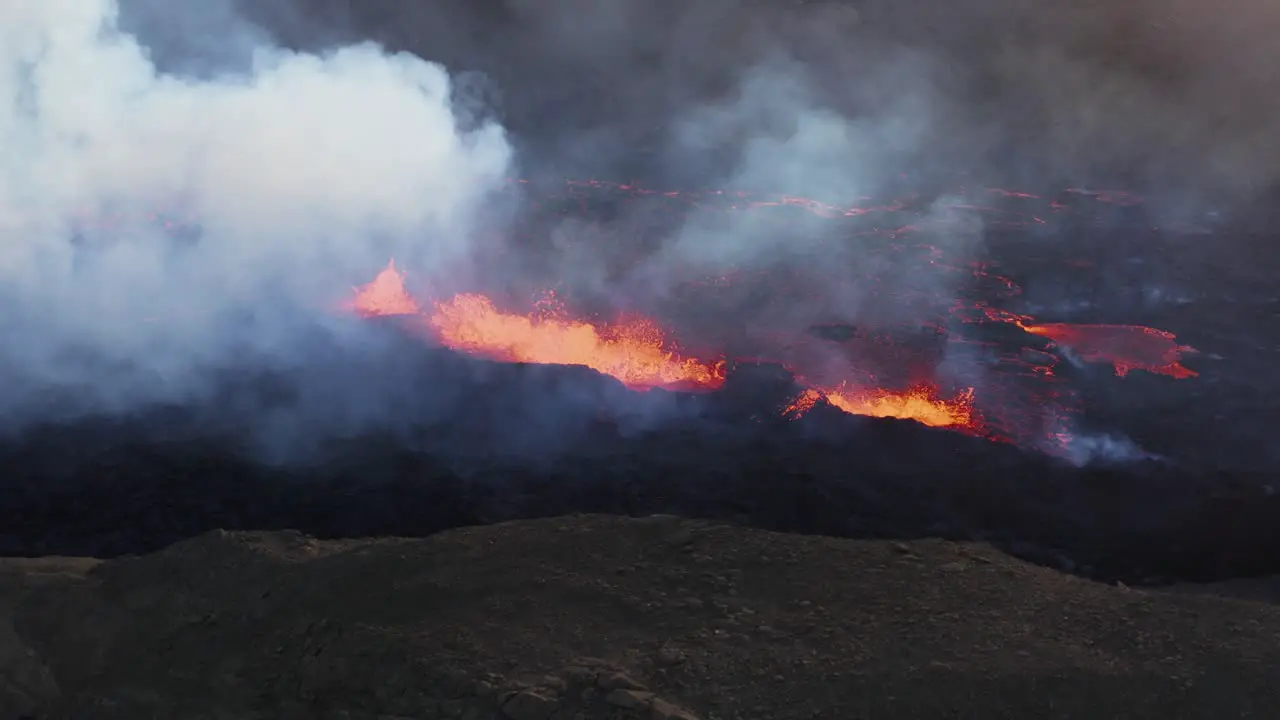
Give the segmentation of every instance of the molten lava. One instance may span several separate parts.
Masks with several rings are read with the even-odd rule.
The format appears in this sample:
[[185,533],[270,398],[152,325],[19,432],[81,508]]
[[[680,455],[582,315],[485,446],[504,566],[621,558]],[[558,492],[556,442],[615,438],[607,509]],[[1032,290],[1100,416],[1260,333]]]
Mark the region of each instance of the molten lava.
[[933,387],[921,384],[904,391],[857,388],[845,384],[829,390],[807,389],[783,412],[793,418],[803,415],[824,399],[833,406],[849,414],[873,417],[913,420],[928,426],[975,430],[980,426],[974,407],[974,392],[971,387],[950,400],[941,398]]
[[907,391],[895,392],[881,389],[865,390],[855,390],[843,387],[826,393],[827,400],[836,407],[852,414],[886,418],[909,419],[934,427],[972,426],[974,422],[974,392],[971,387],[950,400],[940,399],[932,388],[925,386],[918,386]]
[[1052,340],[1055,344],[1072,350],[1083,362],[1112,364],[1118,377],[1125,377],[1132,370],[1143,370],[1177,379],[1197,378],[1197,372],[1181,364],[1183,355],[1198,352],[1194,347],[1177,344],[1175,335],[1167,331],[1136,325],[1054,323],[1036,323],[1033,317],[1014,313],[981,304],[975,308],[980,316],[990,321],[1016,325],[1025,332]]
[[[463,352],[501,361],[585,366],[615,378],[636,390],[658,387],[706,390],[718,388],[724,381],[724,362],[709,363],[681,356],[669,349],[663,329],[651,319],[639,318],[614,325],[597,325],[565,317],[562,310],[554,307],[535,314],[523,315],[501,312],[489,297],[477,294],[457,294],[451,300],[436,302],[426,321],[443,345]],[[972,388],[949,400],[940,398],[934,389],[923,384],[904,391],[856,388],[846,384],[827,390],[808,389],[783,413],[798,418],[823,399],[846,413],[875,417],[909,419],[932,427],[977,428]],[[372,282],[355,289],[355,297],[344,307],[365,317],[422,315],[422,307],[405,288],[404,277],[392,261]]]
[[405,288],[404,276],[392,262],[372,282],[356,288],[354,297],[343,307],[364,317],[422,316],[442,344],[456,350],[499,361],[584,366],[613,377],[634,389],[662,388],[697,390],[717,389],[724,382],[724,362],[708,362],[682,357],[671,349],[663,331],[653,320],[639,318],[614,325],[597,325],[567,318],[555,308],[545,308],[539,313],[523,315],[501,312],[488,297],[476,294],[459,294],[447,301],[436,302],[430,315],[424,315],[422,307]]
[[538,316],[523,316],[499,311],[489,298],[475,294],[460,294],[448,301],[436,303],[429,320],[442,343],[457,350],[502,361],[585,366],[618,379],[628,386],[641,389],[653,387],[711,389],[718,387],[724,380],[723,363],[709,363],[683,357],[668,349],[663,330],[653,321],[643,318],[610,326],[598,326],[549,314]]
[[[463,352],[500,361],[585,366],[618,379],[635,390],[658,387],[706,390],[718,388],[724,381],[724,362],[709,363],[681,356],[670,350],[663,330],[652,319],[640,318],[614,325],[597,325],[565,317],[562,310],[553,308],[525,316],[500,311],[489,297],[477,294],[460,294],[447,301],[436,302],[426,321],[443,345]],[[829,390],[807,389],[784,413],[795,418],[802,415],[823,399],[842,411],[856,415],[913,420],[932,427],[977,428],[972,388],[949,400],[941,398],[933,388],[922,384],[904,391],[858,388],[845,384]],[[345,307],[365,317],[422,315],[422,307],[405,288],[404,276],[392,262],[371,282],[356,289],[355,296]]]
[[378,274],[373,281],[365,285],[355,288],[355,296],[343,307],[364,317],[415,315],[422,313],[422,309],[405,287],[404,276],[395,266],[393,259],[385,269]]
[[[1044,338],[1091,363],[1109,363],[1121,378],[1138,369],[1180,380],[1197,376],[1180,361],[1195,349],[1178,344],[1170,332],[1134,325],[1046,323],[999,307],[1021,295],[1023,289],[996,260],[952,252],[915,239],[920,211],[934,201],[926,196],[892,200],[860,198],[855,206],[787,196],[767,197],[728,191],[674,192],[594,180],[566,182],[565,193],[546,198],[548,211],[610,214],[613,203],[637,200],[706,212],[751,213],[754,221],[788,223],[796,208],[826,218],[844,241],[857,242],[862,263],[849,269],[848,285],[870,291],[867,316],[880,319],[846,337],[836,332],[811,337],[783,332],[776,338],[720,336],[713,342],[788,369],[806,388],[783,412],[797,418],[823,402],[849,414],[902,419],[1037,448],[1066,437],[1081,407],[1078,395],[1058,369],[1058,355],[1042,351],[1043,343],[1022,343],[1023,347],[949,331],[953,324],[1012,324],[1028,335]],[[473,294],[418,299],[406,289],[403,275],[392,263],[343,307],[362,316],[404,316],[448,348],[499,361],[587,366],[637,389],[713,390],[723,385],[725,362],[692,357],[676,350],[661,325],[647,317],[607,323],[570,316],[561,309],[518,313],[503,309],[490,297]],[[1045,225],[1056,215],[1112,217],[1114,211],[1094,207],[1138,205],[1141,201],[1123,193],[1070,190],[1061,202],[1008,190],[981,188],[963,191],[947,210],[981,215],[985,227],[1016,231]],[[816,281],[807,269],[789,266],[774,268],[728,266],[705,278],[692,277],[672,290],[675,298],[691,307],[723,308],[752,293],[779,302],[801,301],[821,308],[832,299],[817,295],[828,280]],[[971,388],[950,397],[932,382],[931,372],[945,356],[953,363],[976,362],[984,380],[980,399]],[[1054,261],[1063,273],[1092,273],[1097,261],[1040,250],[1028,256],[1031,262]],[[894,332],[897,327],[937,327],[937,336]],[[847,359],[847,368],[832,372],[831,357]],[[888,272],[885,268],[920,269],[922,274]],[[921,381],[902,390],[902,382]],[[876,236],[890,242],[867,242]]]
[[1123,377],[1131,370],[1138,369],[1179,379],[1195,377],[1199,374],[1181,364],[1182,354],[1195,352],[1194,348],[1177,344],[1172,333],[1148,327],[1127,325],[1094,325],[1057,323],[1036,325],[1019,323],[1026,332],[1051,339],[1057,344],[1071,348],[1084,362],[1103,362],[1113,365],[1118,376]]

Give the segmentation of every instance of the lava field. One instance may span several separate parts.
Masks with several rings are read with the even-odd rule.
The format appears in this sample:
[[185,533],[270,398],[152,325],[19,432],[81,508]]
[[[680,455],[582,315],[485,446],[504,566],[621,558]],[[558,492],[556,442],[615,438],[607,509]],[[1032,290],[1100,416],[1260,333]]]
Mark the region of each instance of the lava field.
[[[341,321],[365,326],[385,351],[369,356],[319,342],[316,353],[335,384],[374,378],[395,389],[394,423],[331,439],[306,462],[271,463],[245,446],[243,408],[324,408],[286,374],[228,372],[216,403],[29,427],[0,446],[0,554],[107,556],[147,551],[206,530],[294,528],[317,536],[422,535],[461,525],[576,512],[669,513],[725,519],[771,529],[848,536],[982,538],[1023,557],[1094,577],[1139,584],[1280,572],[1280,503],[1267,477],[1277,461],[1265,430],[1275,422],[1273,357],[1280,329],[1265,262],[1240,262],[1263,239],[1197,226],[1155,227],[1140,197],[1072,188],[1051,198],[985,187],[842,204],[723,191],[670,192],[598,181],[512,184],[526,206],[516,261],[539,283],[483,286],[436,298],[415,284],[413,269],[391,257],[387,268],[323,310]],[[696,212],[756,232],[804,239],[805,250],[767,265],[681,280],[660,293],[627,292],[662,246],[655,239]],[[574,234],[617,269],[602,286],[554,275],[557,264],[539,260],[575,248],[552,240],[566,219],[610,231]],[[935,242],[929,222],[975,228],[964,246]],[[166,220],[176,240],[199,243],[199,222]],[[822,295],[831,287],[852,289],[839,299]]]

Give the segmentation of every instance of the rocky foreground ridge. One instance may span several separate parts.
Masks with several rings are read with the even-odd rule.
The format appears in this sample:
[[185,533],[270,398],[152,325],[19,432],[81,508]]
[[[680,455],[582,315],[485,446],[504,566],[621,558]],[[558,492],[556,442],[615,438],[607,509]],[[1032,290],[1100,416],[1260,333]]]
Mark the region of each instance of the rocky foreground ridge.
[[293,533],[211,533],[150,555],[107,561],[66,558],[3,561],[0,580],[0,718],[249,718],[545,720],[593,719],[696,720],[827,718],[1280,717],[1280,607],[1262,601],[1107,586],[1015,560],[985,545],[925,540],[907,543],[785,535],[663,516],[640,519],[577,516],[454,530],[425,539],[318,541]]

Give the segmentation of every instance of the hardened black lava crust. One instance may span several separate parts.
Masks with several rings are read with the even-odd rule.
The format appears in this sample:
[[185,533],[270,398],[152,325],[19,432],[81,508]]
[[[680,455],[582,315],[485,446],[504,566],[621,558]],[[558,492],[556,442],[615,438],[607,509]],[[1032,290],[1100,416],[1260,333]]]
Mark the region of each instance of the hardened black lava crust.
[[215,409],[168,409],[122,421],[83,421],[26,433],[0,447],[0,462],[7,469],[0,487],[0,555],[89,555],[103,557],[142,553],[211,529],[294,529],[321,537],[422,536],[452,527],[568,513],[671,514],[728,520],[766,529],[856,537],[986,539],[1016,555],[1085,575],[1136,584],[1261,574],[1280,570],[1280,500],[1260,475],[1186,467],[1160,459],[1080,466],[1030,450],[903,421],[855,417],[821,406],[799,420],[786,420],[774,411],[795,390],[783,369],[765,366],[737,367],[722,390],[706,396],[651,391],[646,400],[680,407],[675,417],[649,429],[604,416],[590,403],[538,411],[547,389],[570,384],[605,405],[630,391],[585,368],[488,363],[434,348],[418,348],[419,388],[448,381],[458,399],[390,432],[332,443],[308,464],[271,465],[244,451],[230,427],[211,433]]
[[[781,363],[731,362],[725,384],[713,392],[636,391],[586,368],[485,361],[434,345],[400,322],[349,318],[380,339],[379,353],[319,342],[313,368],[228,371],[204,402],[109,416],[84,416],[10,433],[0,445],[0,555],[117,555],[143,553],[211,529],[296,529],[319,537],[420,536],[459,526],[571,513],[672,514],[728,520],[766,529],[855,537],[985,539],[1019,556],[1100,579],[1146,584],[1280,572],[1280,499],[1271,483],[1276,460],[1266,429],[1275,423],[1275,322],[1267,262],[1225,262],[1265,243],[1259,238],[1059,228],[1052,243],[1017,230],[988,232],[985,262],[1027,288],[1015,302],[1049,304],[1085,297],[1089,306],[1063,318],[1075,322],[1133,322],[1169,330],[1197,350],[1182,359],[1198,375],[1184,380],[1136,369],[1121,377],[1106,362],[1085,362],[1010,325],[953,325],[957,341],[999,350],[1008,359],[1054,357],[1055,382],[1074,393],[1076,454],[1047,452],[1033,442],[999,442],[908,421],[851,416],[823,403],[799,419],[781,412],[803,388]],[[305,422],[349,410],[323,392],[332,385],[367,393],[376,419],[345,433]],[[275,417],[292,418],[314,445],[280,458],[260,446]],[[939,340],[929,333],[887,331],[894,343],[927,353]],[[807,330],[817,342],[836,342],[861,328],[824,327]],[[980,397],[991,395],[1000,376],[994,371],[981,378]],[[1093,258],[1093,265],[1071,271],[1070,257]],[[1024,417],[1038,416],[1033,393]]]

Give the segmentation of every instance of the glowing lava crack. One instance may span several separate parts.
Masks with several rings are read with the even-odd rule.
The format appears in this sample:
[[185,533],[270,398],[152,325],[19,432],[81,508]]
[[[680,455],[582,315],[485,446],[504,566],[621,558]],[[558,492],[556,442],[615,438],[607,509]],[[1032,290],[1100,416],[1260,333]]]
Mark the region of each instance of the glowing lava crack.
[[655,322],[643,317],[616,325],[599,327],[585,322],[547,315],[528,317],[500,312],[489,298],[474,294],[461,294],[449,301],[436,303],[429,321],[443,343],[458,350],[499,360],[545,364],[582,365],[616,378],[631,388],[644,389],[655,387],[701,389],[717,388],[724,381],[723,362],[710,363],[683,357],[667,349],[665,335]]
[[[404,276],[391,262],[370,284],[360,287],[344,308],[366,317],[391,316],[421,316],[442,345],[476,356],[511,362],[585,366],[617,379],[633,389],[661,388],[710,391],[724,384],[725,362],[687,358],[670,349],[665,333],[655,321],[643,317],[612,325],[598,324],[567,318],[559,307],[528,315],[504,313],[486,295],[462,294],[433,304],[432,310],[426,313],[405,287]],[[974,407],[974,389],[967,389],[951,400],[940,398],[934,389],[924,384],[902,391],[874,388],[857,388],[844,384],[827,390],[808,389],[782,412],[791,417],[800,417],[823,399],[840,410],[857,415],[914,420],[930,426],[975,430],[980,426]]]
[[[998,355],[999,373],[973,368],[985,378],[980,399],[972,387],[944,391],[936,380],[938,358],[914,358],[911,343],[878,342],[875,327],[865,336],[823,338],[824,346],[811,356],[804,349],[809,339],[787,336],[759,352],[754,359],[783,365],[805,389],[780,411],[786,418],[799,418],[823,403],[852,415],[903,419],[1052,452],[1071,443],[1073,419],[1080,409],[1076,391],[1064,384],[1052,346],[1067,350],[1084,363],[1109,363],[1120,378],[1137,369],[1179,380],[1197,376],[1180,361],[1193,350],[1165,331],[1134,325],[1047,323],[991,305],[1015,299],[1023,290],[992,261],[951,258],[943,249],[908,238],[914,231],[909,199],[847,209],[796,197],[761,199],[741,193],[664,192],[597,181],[567,183],[570,198],[589,214],[586,198],[600,194],[616,200],[643,199],[677,205],[694,203],[701,211],[789,213],[797,208],[827,218],[852,243],[874,234],[894,240],[887,245],[865,244],[867,254],[890,253],[895,260],[918,261],[932,273],[947,272],[967,283],[960,296],[913,287],[899,288],[893,297],[886,285],[884,300],[912,311],[919,326],[939,328],[949,347],[974,350],[972,356]],[[678,348],[657,320],[637,316],[610,323],[574,318],[554,302],[526,314],[509,312],[485,294],[463,294],[422,303],[406,289],[404,277],[392,262],[369,284],[358,288],[344,309],[365,316],[406,316],[443,345],[466,354],[507,362],[587,366],[636,390],[659,388],[708,392],[723,386],[728,358],[695,357]],[[1049,215],[1075,211],[1063,204],[1021,193],[989,189],[952,209],[981,214],[989,226],[1017,229],[1043,225]],[[674,290],[681,301],[697,305],[727,284],[769,292],[808,294],[803,277],[728,266],[718,276],[691,279]],[[1031,338],[1049,341],[1011,353],[985,341],[974,341],[946,329],[953,324],[1009,324]],[[1131,204],[1140,202],[1125,193],[1069,192],[1074,203]],[[882,278],[859,275],[868,287],[883,287]],[[833,370],[827,362],[834,354],[849,366]],[[989,207],[988,198],[1003,198],[1006,208]],[[857,219],[878,217],[873,228]]]
[[582,365],[618,379],[632,389],[644,390],[657,387],[674,389],[713,390],[724,382],[724,361],[708,362],[685,357],[672,350],[661,328],[651,319],[639,318],[612,325],[597,325],[565,317],[562,311],[553,307],[525,316],[501,312],[489,297],[477,294],[458,294],[449,300],[435,303],[427,314],[404,287],[404,276],[391,264],[371,283],[358,289],[348,308],[366,317],[422,315],[441,344],[462,352],[501,361],[562,365]]
[[950,400],[940,398],[934,388],[922,384],[904,391],[895,392],[883,389],[864,389],[843,385],[830,390],[807,389],[783,412],[794,417],[803,415],[824,399],[833,406],[849,414],[883,418],[910,419],[928,426],[977,431],[982,427],[974,407],[974,389],[966,389]]

